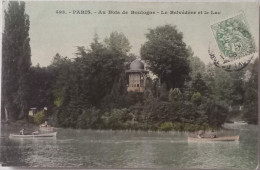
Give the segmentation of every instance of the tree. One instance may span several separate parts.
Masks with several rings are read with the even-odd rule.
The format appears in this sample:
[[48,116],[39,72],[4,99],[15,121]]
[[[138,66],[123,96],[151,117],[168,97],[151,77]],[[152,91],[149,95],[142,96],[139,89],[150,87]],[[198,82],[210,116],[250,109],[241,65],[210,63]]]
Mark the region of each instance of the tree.
[[119,33],[116,31],[115,31],[110,34],[109,38],[105,38],[105,40],[104,41],[107,48],[123,56],[124,58],[131,48],[130,44],[128,40],[123,33]]
[[180,102],[182,99],[182,95],[181,91],[177,88],[173,89],[170,89],[169,94],[169,101],[173,103],[173,104],[177,102]]
[[182,39],[183,39],[183,34],[177,30],[175,26],[167,25],[159,27],[154,29],[150,29],[148,34],[145,35],[148,40],[141,48],[141,57],[147,64],[149,69],[160,79],[161,83],[166,83],[168,91],[171,88],[181,88],[183,85],[185,80],[188,76],[190,70],[188,58],[189,54],[185,44]]
[[175,121],[176,120],[181,117],[180,109],[182,105],[182,96],[183,98],[181,91],[180,92],[179,88],[173,88],[175,89],[170,89],[168,97],[170,102],[171,115],[171,119]]
[[29,99],[30,97],[28,81],[29,81],[29,74],[31,63],[31,57],[29,31],[30,26],[29,17],[25,12],[25,3],[16,1],[10,1],[8,5],[8,9],[5,13],[4,19],[5,21],[3,37],[3,46],[2,53],[3,51],[2,63],[3,67],[2,68],[2,106],[10,113],[10,118],[15,120],[18,118],[22,118],[28,114],[29,108]]
[[201,103],[201,94],[198,92],[196,92],[192,95],[191,100],[195,105],[200,105]]
[[242,70],[230,73],[231,81],[231,104],[234,105],[243,105],[244,101],[245,88],[245,84],[243,80],[244,75],[245,73],[245,69],[242,69]]
[[243,118],[248,122],[257,124],[258,120],[258,81],[258,69],[259,59],[256,59],[253,64],[250,65],[253,67],[249,68],[249,70],[251,73],[251,74],[245,86],[246,91],[245,92],[245,100],[244,113]]
[[199,74],[203,75],[204,72],[205,74],[205,64],[201,61],[199,57],[195,56],[196,57],[191,56],[193,57],[189,57],[191,71],[190,74],[191,79],[194,79],[195,78],[197,74]]
[[193,78],[192,85],[192,87],[194,91],[194,92],[198,92],[204,96],[208,95],[208,88],[205,82],[203,81],[202,76],[200,73],[196,73],[198,74]]
[[[50,66],[55,74],[56,80],[53,86],[53,93],[55,101],[58,124],[65,127],[82,127],[87,128],[96,126],[96,123],[101,117],[104,112],[99,112],[91,111],[91,108],[101,108],[106,111],[112,108],[119,108],[123,106],[124,97],[126,90],[125,84],[124,55],[125,52],[119,50],[122,49],[119,44],[114,44],[114,40],[113,38],[118,39],[115,34],[112,39],[107,39],[108,42],[113,42],[108,47],[98,41],[98,37],[96,34],[90,46],[91,47],[88,51],[83,47],[77,47],[76,55],[77,57],[74,61],[70,60],[65,57],[61,57],[57,53],[51,66]],[[96,113],[101,115],[92,115]],[[115,46],[118,48],[111,48]],[[79,120],[81,123],[77,124]],[[120,34],[119,37],[124,35]],[[129,40],[125,39],[123,40],[127,41]]]
[[30,86],[30,105],[31,107],[42,108],[46,106],[49,108],[50,107],[53,105],[52,91],[51,90],[52,86],[54,83],[54,77],[53,72],[51,72],[48,68],[44,67],[40,67],[38,64],[37,66],[31,67],[30,76],[30,80],[28,83]]

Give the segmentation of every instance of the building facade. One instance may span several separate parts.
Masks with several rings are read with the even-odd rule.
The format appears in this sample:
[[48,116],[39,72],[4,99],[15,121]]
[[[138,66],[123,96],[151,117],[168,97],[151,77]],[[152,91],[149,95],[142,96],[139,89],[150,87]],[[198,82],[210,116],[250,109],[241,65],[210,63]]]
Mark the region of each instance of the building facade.
[[126,71],[127,80],[127,91],[130,92],[130,91],[137,92],[144,92],[146,80],[148,72],[144,69],[144,65],[141,61],[137,60],[134,60],[130,65],[130,69]]

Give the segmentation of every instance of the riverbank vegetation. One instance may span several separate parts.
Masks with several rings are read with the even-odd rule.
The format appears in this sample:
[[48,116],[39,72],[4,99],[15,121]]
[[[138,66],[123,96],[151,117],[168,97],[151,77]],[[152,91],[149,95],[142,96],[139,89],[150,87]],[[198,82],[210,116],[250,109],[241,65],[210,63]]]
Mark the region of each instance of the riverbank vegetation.
[[[254,59],[245,69],[234,72],[227,72],[210,63],[206,64],[193,54],[192,48],[185,44],[182,33],[174,26],[169,25],[161,26],[148,30],[146,36],[147,40],[140,49],[140,58],[145,62],[151,75],[147,79],[144,92],[127,92],[125,71],[129,68],[129,64],[138,57],[134,54],[129,53],[131,46],[125,34],[114,31],[103,40],[99,40],[98,35],[94,35],[93,41],[89,47],[76,47],[74,56],[64,57],[57,53],[48,67],[30,66],[30,46],[24,37],[19,44],[11,44],[6,39],[16,35],[12,19],[10,15],[20,2],[10,2],[9,8],[5,15],[5,27],[3,37],[3,74],[2,113],[6,108],[12,121],[26,118],[30,107],[42,108],[46,106],[48,110],[46,116],[49,122],[56,126],[89,129],[113,129],[158,130],[167,131],[171,130],[186,131],[196,131],[202,129],[212,129],[220,127],[226,121],[238,117],[251,123],[257,123],[257,73],[258,59]],[[10,73],[18,68],[22,69],[16,75]],[[24,51],[15,50],[23,46],[26,41]],[[41,118],[35,117],[36,122],[42,122],[42,114]],[[24,7],[22,1],[19,7]],[[25,23],[30,22],[21,18]],[[9,62],[13,56],[18,57],[13,59]],[[30,28],[28,24],[25,30]],[[16,55],[10,55],[15,51]],[[22,64],[25,69],[20,68]],[[25,27],[21,25],[21,30]],[[22,35],[19,31],[17,35]]]

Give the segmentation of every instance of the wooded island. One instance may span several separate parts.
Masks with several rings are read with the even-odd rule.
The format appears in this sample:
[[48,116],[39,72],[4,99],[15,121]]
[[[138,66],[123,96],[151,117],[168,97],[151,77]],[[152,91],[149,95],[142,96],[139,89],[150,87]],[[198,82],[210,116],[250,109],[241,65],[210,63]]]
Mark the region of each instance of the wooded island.
[[[93,41],[89,47],[79,46],[75,48],[75,56],[61,56],[58,51],[50,65],[46,67],[32,66],[29,32],[30,26],[29,17],[25,12],[25,2],[10,1],[8,9],[4,15],[4,28],[2,50],[2,104],[1,112],[2,120],[8,119],[10,123],[23,119],[29,121],[29,108],[37,108],[39,112],[33,114],[35,123],[40,124],[47,120],[54,126],[89,129],[121,129],[144,130],[161,130],[196,131],[202,129],[219,128],[224,122],[232,120],[242,120],[256,124],[258,115],[257,94],[258,58],[253,60],[246,68],[239,71],[227,72],[211,63],[206,64],[193,54],[192,47],[185,45],[182,32],[172,25],[165,25],[149,29],[145,36],[147,40],[142,46],[140,52],[140,57],[135,54],[129,53],[131,46],[127,38],[123,33],[114,31],[103,40],[99,39],[97,34],[93,35]],[[41,111],[45,106],[48,111]]]

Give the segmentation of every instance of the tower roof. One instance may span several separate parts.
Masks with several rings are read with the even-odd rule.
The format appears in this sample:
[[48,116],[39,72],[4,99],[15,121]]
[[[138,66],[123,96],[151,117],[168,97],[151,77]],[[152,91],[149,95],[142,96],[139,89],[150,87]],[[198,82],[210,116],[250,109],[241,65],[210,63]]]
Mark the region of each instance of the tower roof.
[[144,68],[144,64],[140,61],[136,59],[136,60],[133,61],[130,65],[130,70],[143,70]]
[[144,69],[144,65],[141,61],[136,59],[137,60],[132,61],[130,65],[130,69],[125,72],[142,72],[147,73],[149,72]]

